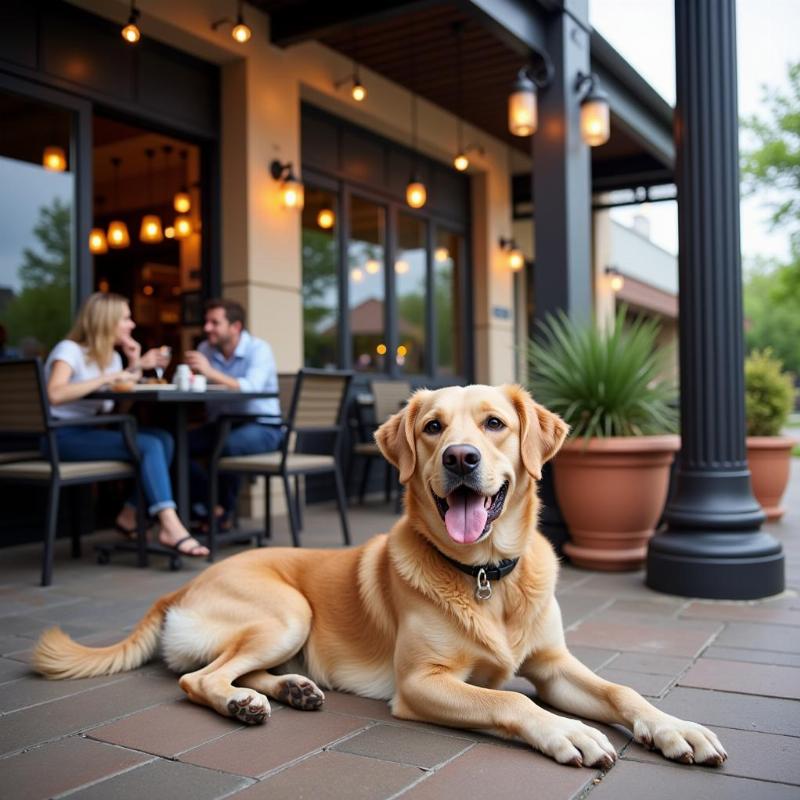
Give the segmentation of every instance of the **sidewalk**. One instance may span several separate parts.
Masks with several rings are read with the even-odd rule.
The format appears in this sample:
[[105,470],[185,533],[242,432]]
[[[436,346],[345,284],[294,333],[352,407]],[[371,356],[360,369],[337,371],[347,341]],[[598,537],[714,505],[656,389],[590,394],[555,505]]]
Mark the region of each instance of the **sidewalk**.
[[[656,594],[642,586],[643,573],[603,574],[563,567],[558,592],[570,646],[579,658],[605,678],[631,685],[667,711],[714,727],[730,755],[719,770],[673,764],[631,742],[627,732],[602,726],[622,755],[610,773],[563,767],[523,746],[474,733],[394,720],[383,703],[329,691],[323,711],[305,714],[273,703],[273,715],[267,725],[249,729],[185,700],[174,677],[157,661],[136,672],[79,681],[49,682],[32,675],[25,662],[40,630],[57,623],[82,642],[109,644],[138,620],[155,597],[182,584],[206,564],[193,562],[174,574],[158,563],[146,571],[134,570],[130,556],[117,556],[108,567],[94,564],[90,544],[108,536],[89,537],[83,560],[70,561],[66,540],[58,545],[54,587],[38,588],[39,546],[0,550],[0,795],[4,798],[129,798],[205,800],[233,796],[244,799],[346,798],[353,800],[468,798],[557,800],[590,796],[594,800],[639,796],[654,800],[694,799],[788,800],[800,797],[800,459],[795,458],[785,520],[767,528],[785,544],[788,592],[771,600],[743,603],[699,601]],[[306,546],[336,546],[341,538],[332,509],[311,507],[306,514]],[[360,542],[391,525],[393,518],[384,505],[351,509],[354,540]],[[276,544],[289,544],[288,531],[277,521]],[[530,685],[515,680],[512,687],[529,693]]]

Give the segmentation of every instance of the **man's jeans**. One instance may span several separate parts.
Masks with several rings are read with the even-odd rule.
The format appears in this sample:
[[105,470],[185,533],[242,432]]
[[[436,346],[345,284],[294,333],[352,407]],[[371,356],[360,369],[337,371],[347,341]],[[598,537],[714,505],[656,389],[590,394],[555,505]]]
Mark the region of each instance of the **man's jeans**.
[[[256,423],[244,423],[233,427],[222,450],[222,456],[248,455],[275,451],[280,448],[283,440],[283,431],[279,426]],[[207,516],[208,486],[208,473],[196,460],[191,461],[191,495],[193,512],[201,516]],[[189,432],[189,449],[192,459],[210,456],[216,439],[217,427],[215,423],[209,423]],[[231,474],[222,474],[219,479],[219,503],[227,513],[234,509],[240,483],[239,477]]]

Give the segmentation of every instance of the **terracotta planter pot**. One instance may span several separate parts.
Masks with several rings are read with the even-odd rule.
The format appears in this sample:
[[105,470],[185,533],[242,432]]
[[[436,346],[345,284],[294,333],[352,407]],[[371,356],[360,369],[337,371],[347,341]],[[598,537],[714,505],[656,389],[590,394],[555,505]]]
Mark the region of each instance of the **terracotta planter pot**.
[[778,521],[783,515],[786,509],[779,504],[789,482],[791,451],[796,442],[795,438],[784,436],[765,437],[747,436],[747,450],[753,493],[767,516],[767,521]]
[[554,470],[555,488],[560,509],[569,530],[571,541],[564,545],[564,552],[575,565],[591,569],[614,571],[637,569],[644,564],[648,542],[660,517],[667,497],[670,467],[680,446],[680,437],[676,435],[596,438],[586,443],[582,440],[567,443],[556,457]]

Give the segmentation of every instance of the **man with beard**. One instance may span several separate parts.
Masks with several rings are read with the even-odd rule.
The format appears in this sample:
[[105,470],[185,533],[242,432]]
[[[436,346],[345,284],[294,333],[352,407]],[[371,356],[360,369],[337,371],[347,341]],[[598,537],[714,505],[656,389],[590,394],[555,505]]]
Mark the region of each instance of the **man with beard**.
[[[278,392],[278,386],[275,360],[269,343],[251,335],[245,328],[245,311],[239,303],[228,299],[214,299],[206,303],[204,329],[205,337],[196,350],[186,351],[184,359],[194,372],[205,377],[209,383],[221,385],[234,391],[260,392]],[[192,459],[210,455],[216,436],[216,419],[221,415],[250,415],[253,420],[234,423],[222,451],[223,455],[245,455],[278,450],[282,444],[281,413],[278,398],[268,398],[209,404],[209,422],[189,433],[189,446]],[[220,476],[219,497],[220,505],[214,510],[222,529],[230,528],[230,515],[234,508],[239,486],[239,477],[227,474]],[[193,512],[202,517],[208,514],[205,504],[208,494],[207,472],[194,459],[191,466]]]

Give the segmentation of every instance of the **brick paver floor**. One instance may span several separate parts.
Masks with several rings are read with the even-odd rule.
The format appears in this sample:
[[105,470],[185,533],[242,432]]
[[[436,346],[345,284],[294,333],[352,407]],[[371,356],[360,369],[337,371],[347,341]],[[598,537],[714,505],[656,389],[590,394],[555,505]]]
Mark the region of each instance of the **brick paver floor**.
[[[558,592],[569,642],[576,655],[603,677],[632,685],[664,710],[714,727],[731,756],[720,770],[672,764],[632,742],[627,731],[602,726],[622,756],[608,773],[560,766],[526,747],[482,734],[394,720],[383,703],[329,691],[323,711],[306,714],[275,704],[268,724],[251,729],[187,702],[172,675],[157,661],[133,673],[69,682],[48,682],[32,674],[26,663],[38,632],[56,622],[81,641],[100,645],[119,639],[157,596],[181,584],[206,565],[193,561],[177,574],[158,562],[145,571],[134,569],[131,556],[117,555],[108,567],[94,564],[90,544],[110,537],[102,533],[87,538],[84,558],[70,560],[67,542],[59,542],[53,587],[38,588],[39,547],[29,546],[0,550],[0,798],[127,798],[207,800],[226,797],[372,800],[440,798],[550,799],[646,797],[650,800],[688,798],[762,800],[800,798],[800,487],[800,459],[795,459],[785,520],[767,528],[783,542],[787,557],[787,592],[760,602],[711,602],[656,594],[643,587],[643,573],[600,574],[563,566]],[[314,506],[307,511],[304,543],[310,546],[338,546],[339,530],[332,508]],[[390,508],[375,502],[350,511],[356,542],[389,528],[393,519]],[[277,521],[276,544],[289,544],[286,526]],[[531,687],[517,679],[510,688],[531,693]]]

